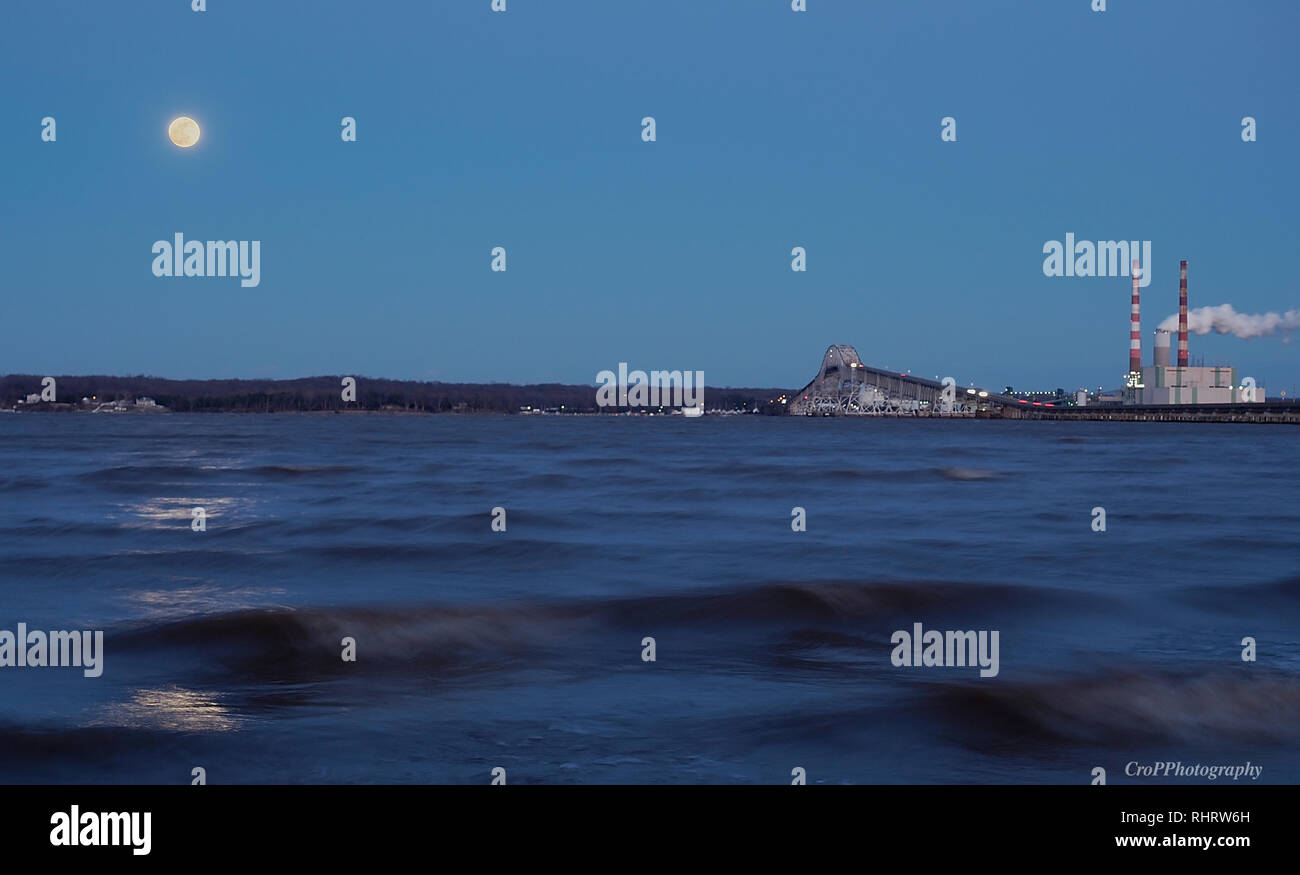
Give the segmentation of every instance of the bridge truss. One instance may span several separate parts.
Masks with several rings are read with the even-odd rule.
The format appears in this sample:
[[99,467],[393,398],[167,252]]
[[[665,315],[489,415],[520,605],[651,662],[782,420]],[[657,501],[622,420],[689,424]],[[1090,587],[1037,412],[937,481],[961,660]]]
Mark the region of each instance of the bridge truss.
[[788,408],[789,414],[817,416],[974,416],[979,406],[977,400],[955,386],[874,368],[864,365],[853,346],[833,345],[827,349],[819,375],[795,396]]

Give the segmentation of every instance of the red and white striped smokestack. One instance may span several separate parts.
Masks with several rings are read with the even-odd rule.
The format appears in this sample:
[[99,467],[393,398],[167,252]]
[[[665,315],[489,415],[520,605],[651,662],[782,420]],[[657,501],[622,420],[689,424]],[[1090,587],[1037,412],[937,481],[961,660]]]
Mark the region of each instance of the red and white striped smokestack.
[[1188,309],[1187,286],[1187,260],[1180,260],[1180,299],[1179,322],[1178,351],[1178,367],[1183,368],[1188,367]]
[[1129,373],[1140,373],[1141,369],[1140,314],[1139,283],[1139,259],[1132,259],[1132,266],[1131,331],[1130,338],[1130,350]]

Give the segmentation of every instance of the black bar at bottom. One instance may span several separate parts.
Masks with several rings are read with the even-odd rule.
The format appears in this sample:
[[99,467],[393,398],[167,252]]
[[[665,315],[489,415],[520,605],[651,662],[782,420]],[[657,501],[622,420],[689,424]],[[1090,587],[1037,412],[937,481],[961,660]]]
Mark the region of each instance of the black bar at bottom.
[[[1119,860],[1133,855],[1179,862],[1195,857],[1230,864],[1253,852],[1294,853],[1292,813],[1297,794],[1291,786],[1012,787],[918,786],[708,787],[536,787],[519,785],[471,787],[363,786],[0,787],[0,834],[6,855],[15,851],[50,859],[199,862],[276,860],[340,864],[406,855],[449,866],[463,854],[493,862],[519,855],[536,863],[557,852],[574,861],[589,858],[613,866],[641,866],[657,857],[682,864],[699,854],[736,860],[755,857],[768,862],[787,857],[813,863],[825,853],[850,854],[866,862],[891,849],[914,853],[927,864],[941,859],[1055,861],[1102,855]],[[148,812],[148,854],[142,854],[145,820],[101,815]],[[115,828],[119,843],[86,847],[83,838],[112,842]],[[73,846],[70,826],[74,813],[80,825]]]

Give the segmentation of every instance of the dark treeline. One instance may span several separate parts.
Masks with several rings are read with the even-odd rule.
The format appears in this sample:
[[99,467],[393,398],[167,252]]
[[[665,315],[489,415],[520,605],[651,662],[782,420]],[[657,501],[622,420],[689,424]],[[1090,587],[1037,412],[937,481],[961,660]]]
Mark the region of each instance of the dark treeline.
[[[286,380],[175,380],[146,376],[55,376],[58,403],[80,404],[83,397],[101,403],[149,398],[175,412],[300,412],[346,410],[401,410],[436,413],[463,412],[518,413],[524,407],[569,412],[598,412],[595,386],[552,384],[529,385],[422,382],[356,377],[356,402],[342,401],[342,377],[325,376]],[[777,411],[768,404],[787,390],[705,388],[705,405],[708,409]],[[43,375],[9,375],[0,377],[0,406],[11,407],[30,394],[40,393]]]

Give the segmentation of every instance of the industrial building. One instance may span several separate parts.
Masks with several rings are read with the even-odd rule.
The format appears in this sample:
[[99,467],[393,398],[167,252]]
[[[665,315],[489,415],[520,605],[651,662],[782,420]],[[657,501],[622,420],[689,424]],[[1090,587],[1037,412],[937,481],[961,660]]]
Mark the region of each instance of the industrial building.
[[1171,331],[1156,330],[1152,365],[1141,365],[1139,278],[1138,261],[1133,262],[1129,371],[1125,379],[1124,403],[1132,405],[1161,405],[1263,403],[1265,399],[1265,387],[1255,386],[1252,380],[1239,380],[1236,368],[1228,366],[1192,366],[1189,361],[1188,331],[1187,260],[1180,260],[1180,290],[1177,364],[1171,364]]
[[1188,350],[1187,260],[1181,260],[1177,363],[1171,361],[1172,330],[1156,330],[1152,364],[1142,364],[1138,260],[1132,261],[1132,288],[1128,370],[1121,389],[1093,394],[1083,389],[1068,394],[1065,390],[1016,392],[1008,385],[1004,394],[973,386],[959,387],[954,379],[930,380],[864,364],[853,346],[839,344],[828,347],[816,376],[799,391],[777,400],[785,414],[813,416],[929,416],[1186,421],[1300,422],[1300,404],[1282,401],[1266,404],[1264,388],[1248,377],[1239,379],[1235,367],[1191,365]]

